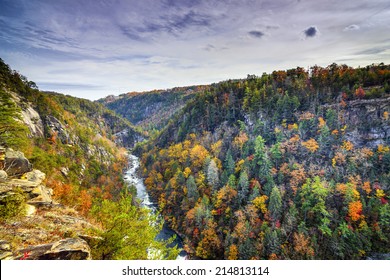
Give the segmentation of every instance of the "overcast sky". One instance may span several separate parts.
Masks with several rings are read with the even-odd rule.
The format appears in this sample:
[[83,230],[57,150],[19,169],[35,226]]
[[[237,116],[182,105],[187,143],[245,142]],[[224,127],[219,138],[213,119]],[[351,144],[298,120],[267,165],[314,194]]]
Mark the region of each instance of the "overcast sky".
[[238,0],[33,0],[0,0],[0,57],[9,65],[37,83],[40,90],[50,90],[94,100],[112,94],[116,95],[126,92],[171,88],[177,86],[212,83],[231,78],[243,78],[250,74],[260,75],[264,72],[317,65],[326,66],[334,62],[357,67],[379,62],[390,63],[390,4],[389,0]]

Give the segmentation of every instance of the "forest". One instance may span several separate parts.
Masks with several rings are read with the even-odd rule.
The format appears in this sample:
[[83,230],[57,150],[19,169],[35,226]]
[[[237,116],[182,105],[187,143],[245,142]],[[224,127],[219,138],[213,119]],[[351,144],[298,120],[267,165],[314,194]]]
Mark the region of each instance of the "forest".
[[[125,181],[123,172],[128,166],[128,152],[125,147],[132,146],[136,138],[143,138],[143,132],[99,103],[51,92],[41,92],[35,84],[18,72],[12,69],[0,59],[0,173],[0,239],[4,248],[10,248],[4,252],[0,250],[1,259],[48,259],[42,255],[42,248],[53,242],[64,242],[70,239],[81,243],[80,239],[88,241],[86,252],[91,259],[174,259],[177,255],[176,248],[167,248],[167,242],[155,239],[163,224],[147,209],[141,208],[136,198],[136,190]],[[28,179],[31,173],[40,175],[43,179],[39,181],[41,189],[48,189],[51,197],[37,203],[27,201],[28,194],[20,186],[32,184]],[[17,160],[28,163],[32,168],[21,173],[13,173],[7,165],[7,156],[17,154]],[[150,256],[150,248],[160,252]],[[74,247],[65,259],[72,258]],[[35,209],[29,215],[27,209]],[[80,257],[75,253],[75,259]],[[61,254],[58,259],[64,259]],[[118,132],[122,135],[119,140]]]
[[306,70],[300,67],[284,71],[275,71],[261,76],[249,75],[246,79],[230,80],[214,84],[190,100],[156,136],[136,148],[136,152],[142,156],[142,171],[148,191],[156,202],[167,223],[185,239],[185,248],[192,259],[363,259],[375,253],[390,253],[390,207],[389,203],[390,163],[390,119],[390,66],[382,64],[358,68],[332,64],[325,68],[316,66]]

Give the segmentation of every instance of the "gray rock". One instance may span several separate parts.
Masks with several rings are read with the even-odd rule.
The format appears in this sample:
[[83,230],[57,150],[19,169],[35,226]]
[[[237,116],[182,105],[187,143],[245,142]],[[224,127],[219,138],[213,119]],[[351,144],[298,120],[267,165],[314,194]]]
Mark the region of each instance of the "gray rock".
[[65,167],[62,167],[60,170],[62,174],[66,177],[68,176],[69,172],[69,168]]
[[24,174],[23,177],[24,178],[29,181],[32,182],[39,184],[41,184],[45,178],[46,176],[47,175],[39,170],[34,169],[33,171],[29,172]]
[[50,128],[52,134],[53,133],[57,133],[57,136],[60,141],[64,144],[68,144],[73,145],[74,143],[67,130],[65,126],[56,118],[54,116],[48,115],[47,117],[46,115],[45,121],[46,125]]
[[8,176],[6,172],[4,170],[0,170],[0,182],[3,181],[3,182],[7,180]]
[[26,255],[26,259],[33,260],[91,260],[91,252],[87,242],[80,238],[67,238],[53,243],[35,246],[31,246],[23,250],[19,251],[19,259]]
[[0,260],[7,260],[12,259],[12,252],[10,243],[6,241],[2,240],[0,240]]
[[28,127],[30,131],[30,136],[35,137],[44,137],[44,128],[43,123],[37,111],[33,109],[29,104],[27,107],[22,107],[22,110],[23,109],[21,113],[23,120],[23,121]]
[[10,176],[17,176],[32,171],[32,165],[22,152],[18,151],[14,151],[13,149],[8,148],[5,153],[4,172],[5,170],[9,177]]

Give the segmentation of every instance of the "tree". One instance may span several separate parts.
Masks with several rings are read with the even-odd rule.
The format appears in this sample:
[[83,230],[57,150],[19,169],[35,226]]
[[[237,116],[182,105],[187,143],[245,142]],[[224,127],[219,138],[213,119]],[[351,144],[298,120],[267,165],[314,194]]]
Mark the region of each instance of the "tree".
[[125,191],[117,202],[105,199],[100,201],[95,201],[91,211],[93,218],[102,225],[103,229],[97,233],[101,237],[92,248],[92,255],[94,259],[176,259],[178,252],[177,247],[169,248],[166,246],[173,240],[165,241],[158,241],[156,238],[162,227],[162,223],[158,222],[157,217],[152,215],[145,209],[138,208],[132,204],[132,196]]
[[258,136],[255,141],[255,157],[256,163],[258,167],[258,175],[260,179],[264,180],[264,179],[269,177],[270,173],[271,165],[270,161],[266,152],[265,145],[265,141],[262,136]]
[[282,212],[282,201],[281,194],[279,190],[275,185],[272,189],[270,197],[269,206],[270,216],[274,222],[275,221],[280,220]]
[[197,201],[199,197],[199,193],[196,185],[194,177],[191,175],[190,175],[187,180],[186,184],[187,190],[187,197],[190,203],[193,204]]
[[21,111],[19,107],[13,102],[7,93],[0,89],[0,145],[7,147],[12,147],[17,149],[21,149],[27,146],[27,135],[28,131],[27,127],[23,124],[21,115]]
[[218,168],[214,159],[212,159],[208,167],[207,173],[207,177],[208,183],[212,186],[213,190],[218,190],[219,188],[219,181]]
[[240,175],[238,185],[238,194],[239,204],[241,204],[248,199],[249,189],[249,184],[247,172],[244,170],[243,170]]
[[231,152],[231,150],[229,149],[226,155],[225,162],[225,168],[227,171],[228,176],[229,176],[234,173],[235,164],[235,160],[234,162]]

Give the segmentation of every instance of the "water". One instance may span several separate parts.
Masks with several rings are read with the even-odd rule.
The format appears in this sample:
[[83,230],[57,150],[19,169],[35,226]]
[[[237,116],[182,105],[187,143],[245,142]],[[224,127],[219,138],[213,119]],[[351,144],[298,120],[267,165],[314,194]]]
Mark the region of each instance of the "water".
[[[129,169],[125,173],[125,178],[130,184],[135,186],[137,191],[137,197],[141,202],[141,206],[149,209],[153,212],[157,212],[157,205],[150,200],[149,194],[148,194],[142,178],[138,177],[136,172],[140,165],[139,158],[134,155],[129,155],[129,159],[130,165]],[[181,238],[171,229],[164,223],[163,227],[159,234],[158,234],[157,238],[161,240],[167,240],[173,236],[177,236],[175,240],[171,245],[173,246],[177,245],[180,250],[183,249],[183,245]],[[181,251],[177,258],[178,260],[187,258],[187,253],[183,250]]]

